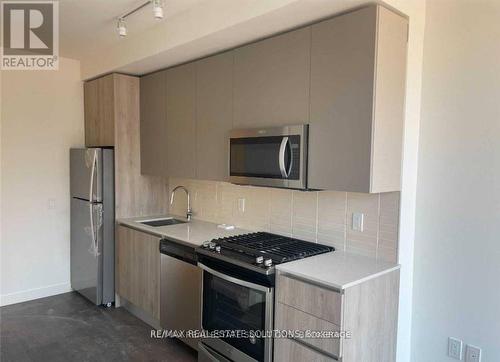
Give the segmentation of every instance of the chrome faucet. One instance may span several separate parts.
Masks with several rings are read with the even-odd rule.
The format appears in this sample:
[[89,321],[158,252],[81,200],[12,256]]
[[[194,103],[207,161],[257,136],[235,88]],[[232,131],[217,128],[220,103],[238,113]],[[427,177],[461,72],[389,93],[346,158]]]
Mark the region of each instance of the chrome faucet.
[[179,185],[172,190],[171,195],[170,201],[170,205],[172,205],[174,201],[174,197],[175,193],[178,189],[180,189],[184,190],[187,196],[187,208],[186,217],[189,222],[191,220],[192,212],[190,205],[190,196],[189,192],[187,188],[181,185]]

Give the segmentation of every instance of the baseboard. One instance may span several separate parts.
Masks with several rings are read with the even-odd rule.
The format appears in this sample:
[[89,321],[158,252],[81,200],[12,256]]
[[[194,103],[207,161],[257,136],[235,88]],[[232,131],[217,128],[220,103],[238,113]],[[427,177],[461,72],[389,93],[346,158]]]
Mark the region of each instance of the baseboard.
[[68,292],[73,291],[69,282],[65,283],[50,285],[45,287],[37,288],[11,293],[0,295],[0,306],[4,306],[23,302],[45,297],[51,296]]

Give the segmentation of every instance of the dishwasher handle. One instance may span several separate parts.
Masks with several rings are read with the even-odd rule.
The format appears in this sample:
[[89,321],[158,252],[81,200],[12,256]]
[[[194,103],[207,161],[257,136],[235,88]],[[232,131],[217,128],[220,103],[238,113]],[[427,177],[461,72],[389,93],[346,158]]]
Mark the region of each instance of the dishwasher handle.
[[193,265],[197,265],[197,258],[195,248],[190,246],[186,245],[167,239],[160,239],[160,253],[174,258],[188,263]]

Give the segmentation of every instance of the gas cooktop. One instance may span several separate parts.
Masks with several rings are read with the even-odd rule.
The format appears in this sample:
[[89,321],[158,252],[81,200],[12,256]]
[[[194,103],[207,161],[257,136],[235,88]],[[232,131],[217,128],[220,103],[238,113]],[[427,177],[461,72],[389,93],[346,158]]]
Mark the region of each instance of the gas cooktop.
[[305,241],[289,237],[263,232],[257,232],[216,239],[204,243],[198,251],[199,253],[229,262],[235,264],[269,274],[273,270],[275,265],[292,261],[324,253],[330,252],[335,250],[334,248],[320,244]]

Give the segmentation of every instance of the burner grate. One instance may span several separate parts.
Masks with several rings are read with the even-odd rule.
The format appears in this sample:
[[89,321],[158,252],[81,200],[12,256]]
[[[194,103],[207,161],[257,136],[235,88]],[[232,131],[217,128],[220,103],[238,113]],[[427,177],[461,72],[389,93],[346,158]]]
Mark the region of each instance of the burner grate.
[[278,264],[328,252],[335,250],[334,248],[320,244],[305,241],[289,237],[263,232],[251,233],[214,240],[225,248],[246,254],[254,257],[261,256],[272,259],[274,264]]

